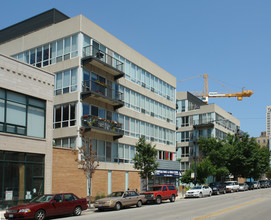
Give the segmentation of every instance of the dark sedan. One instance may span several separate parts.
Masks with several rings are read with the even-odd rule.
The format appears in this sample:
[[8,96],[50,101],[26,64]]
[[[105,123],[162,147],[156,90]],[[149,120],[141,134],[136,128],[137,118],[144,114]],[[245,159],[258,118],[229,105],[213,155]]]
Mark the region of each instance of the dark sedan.
[[249,191],[250,190],[254,190],[254,183],[252,182],[245,182],[248,186]]
[[216,194],[217,195],[221,193],[225,194],[226,192],[226,185],[222,183],[218,182],[213,182],[215,183],[210,183],[209,185],[213,192],[213,194]]
[[7,209],[4,215],[6,219],[30,219],[43,220],[47,217],[68,214],[73,214],[77,216],[81,215],[82,210],[87,210],[87,201],[83,198],[79,199],[78,197],[71,193],[65,193],[63,194],[50,194],[44,195],[37,197],[32,200],[27,204],[20,205]]

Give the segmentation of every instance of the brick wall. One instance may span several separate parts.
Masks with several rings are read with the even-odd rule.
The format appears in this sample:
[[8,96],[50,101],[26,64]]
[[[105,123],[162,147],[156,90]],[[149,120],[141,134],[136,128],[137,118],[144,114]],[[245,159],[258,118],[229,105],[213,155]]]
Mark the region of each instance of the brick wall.
[[52,171],[53,175],[52,182],[52,193],[71,192],[80,197],[86,197],[87,193],[87,185],[86,178],[83,171],[80,169],[78,169],[78,163],[74,159],[78,156],[73,154],[71,150],[65,149],[60,149],[54,148],[53,151],[53,166]]
[[108,171],[106,170],[96,170],[93,175],[92,182],[92,195],[94,199],[96,195],[102,195],[102,194],[106,196],[108,191]]
[[139,172],[129,172],[129,188],[130,190],[134,190],[138,189],[136,190],[140,191],[140,177]]
[[[80,197],[87,197],[87,182],[84,173],[81,169],[78,169],[78,164],[74,159],[78,156],[73,154],[71,150],[65,149],[53,148],[53,168],[52,172],[53,174],[52,189],[52,193],[71,192]],[[108,195],[108,170],[96,170],[92,177],[92,197],[94,200],[97,195]],[[125,175],[126,171],[112,170],[112,185],[111,187],[112,191],[125,190]],[[133,190],[140,189],[140,177],[138,172],[129,171],[129,189]]]

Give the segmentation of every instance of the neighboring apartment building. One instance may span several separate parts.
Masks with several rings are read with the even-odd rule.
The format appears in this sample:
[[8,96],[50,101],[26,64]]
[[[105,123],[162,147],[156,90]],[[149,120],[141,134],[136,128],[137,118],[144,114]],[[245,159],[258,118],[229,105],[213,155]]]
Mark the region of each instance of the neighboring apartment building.
[[[176,78],[116,38],[92,22],[82,15],[70,18],[57,10],[53,9],[0,31],[0,51],[22,61],[49,71],[55,73],[53,136],[55,145],[53,151],[53,187],[52,192],[71,191],[80,196],[87,196],[87,183],[86,179],[74,160],[71,150],[81,146],[82,142],[79,132],[80,127],[85,127],[86,134],[91,138],[93,147],[97,152],[100,163],[98,170],[94,173],[92,185],[92,196],[99,193],[108,194],[115,190],[134,189],[140,189],[140,180],[138,171],[134,170],[132,159],[136,153],[135,145],[140,137],[145,137],[146,140],[155,144],[158,151],[159,170],[155,173],[156,177],[149,183],[175,183],[179,176],[179,164],[175,161],[176,143],[175,137],[176,131]],[[14,36],[8,37],[15,32]]]
[[0,54],[0,149],[0,209],[6,208],[33,198],[33,196],[45,193],[50,193],[52,189],[52,151],[53,119],[53,101],[54,79],[54,74],[53,74],[7,56]]
[[256,140],[259,145],[264,146],[269,148],[269,139],[270,137],[266,135],[266,132],[261,132],[261,133],[260,137],[256,137]]
[[177,124],[177,158],[181,158],[181,171],[184,172],[188,169],[190,169],[190,165],[194,158],[200,155],[199,149],[197,144],[197,140],[201,137],[205,137],[206,138],[211,137],[224,138],[229,133],[234,134],[240,126],[240,121],[223,109],[218,106],[214,104],[207,104],[195,96],[188,92],[177,92],[177,112],[176,116]]
[[271,127],[271,106],[267,106],[266,111],[266,135],[267,137],[271,137],[271,129],[270,131]]

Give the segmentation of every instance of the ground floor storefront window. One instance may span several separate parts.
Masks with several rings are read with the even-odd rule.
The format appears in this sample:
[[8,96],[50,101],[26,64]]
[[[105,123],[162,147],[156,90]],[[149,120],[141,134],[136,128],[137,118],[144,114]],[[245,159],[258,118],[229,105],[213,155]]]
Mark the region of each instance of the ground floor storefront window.
[[44,155],[40,154],[25,153],[19,152],[4,151],[0,151],[0,209],[5,209],[12,206],[26,202],[30,200],[36,196],[44,193]]

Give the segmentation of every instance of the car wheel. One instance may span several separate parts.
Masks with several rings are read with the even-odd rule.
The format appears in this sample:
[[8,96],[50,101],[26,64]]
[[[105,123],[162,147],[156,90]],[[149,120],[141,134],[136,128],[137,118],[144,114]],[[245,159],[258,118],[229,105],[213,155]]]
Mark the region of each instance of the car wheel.
[[120,210],[121,209],[121,205],[118,201],[115,205],[114,209],[116,210]]
[[202,198],[203,196],[203,194],[201,192],[199,195],[199,198]]
[[172,195],[170,199],[170,202],[175,202],[175,198],[176,200],[175,195]]
[[136,205],[137,207],[141,207],[142,206],[142,202],[143,201],[139,200]]
[[35,214],[34,218],[36,219],[34,220],[44,220],[45,218],[45,211],[43,210],[38,210]]
[[76,206],[78,207],[75,207],[73,214],[75,216],[80,216],[82,212],[82,210],[80,206]]
[[162,201],[160,196],[159,195],[156,199],[156,204],[160,204]]
[[102,212],[104,210],[102,208],[98,208],[98,211]]

